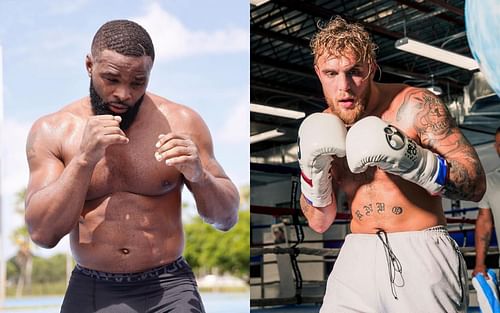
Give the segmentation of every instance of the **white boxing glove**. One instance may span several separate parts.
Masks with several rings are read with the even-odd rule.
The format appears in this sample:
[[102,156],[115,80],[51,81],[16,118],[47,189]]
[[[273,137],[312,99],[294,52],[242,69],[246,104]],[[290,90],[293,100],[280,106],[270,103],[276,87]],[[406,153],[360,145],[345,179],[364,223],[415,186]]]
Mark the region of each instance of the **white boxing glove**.
[[440,156],[435,154],[429,150],[421,147],[395,127],[374,116],[369,116],[355,123],[348,132],[346,139],[346,150],[348,165],[352,173],[360,173],[365,171],[368,166],[376,166],[387,172],[398,175],[407,180],[415,183],[424,188],[433,195],[440,193],[445,185],[447,173],[447,165],[445,160]]
[[302,123],[298,132],[298,144],[299,148],[298,159],[301,170],[301,189],[302,193],[308,202],[316,207],[324,207],[328,205],[332,202],[332,184],[330,174],[331,163],[334,155],[341,157],[345,157],[345,147],[346,129],[342,120],[335,115],[326,113],[314,113],[307,117]]

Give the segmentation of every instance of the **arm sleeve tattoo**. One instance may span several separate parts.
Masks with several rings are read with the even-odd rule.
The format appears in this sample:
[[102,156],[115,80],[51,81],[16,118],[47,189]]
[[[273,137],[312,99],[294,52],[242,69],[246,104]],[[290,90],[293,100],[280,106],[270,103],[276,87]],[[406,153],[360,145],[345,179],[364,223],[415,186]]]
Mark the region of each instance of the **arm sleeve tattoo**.
[[448,164],[449,168],[444,194],[447,198],[478,201],[484,192],[485,186],[485,179],[484,172],[476,152],[472,146],[463,135],[445,105],[435,96],[429,92],[417,89],[408,92],[398,112],[397,120],[406,119],[410,116],[414,116],[413,123],[422,145],[445,158]]

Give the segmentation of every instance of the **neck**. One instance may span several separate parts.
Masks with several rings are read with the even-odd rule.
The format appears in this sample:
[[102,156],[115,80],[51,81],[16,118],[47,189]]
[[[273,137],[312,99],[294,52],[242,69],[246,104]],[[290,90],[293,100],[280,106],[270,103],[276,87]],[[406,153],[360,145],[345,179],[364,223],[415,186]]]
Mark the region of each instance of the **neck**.
[[370,93],[368,103],[365,112],[362,117],[364,117],[372,115],[377,115],[378,112],[381,108],[381,94],[380,87],[376,82],[372,81],[371,80],[370,87]]

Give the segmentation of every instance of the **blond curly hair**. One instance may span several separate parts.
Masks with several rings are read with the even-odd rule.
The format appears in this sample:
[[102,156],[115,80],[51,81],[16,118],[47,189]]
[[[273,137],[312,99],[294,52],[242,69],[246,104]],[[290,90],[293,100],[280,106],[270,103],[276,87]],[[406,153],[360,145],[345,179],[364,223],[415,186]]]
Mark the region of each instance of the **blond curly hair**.
[[361,25],[347,22],[342,18],[338,16],[329,22],[324,26],[318,28],[320,29],[313,37],[310,43],[315,65],[319,57],[325,54],[335,57],[348,56],[354,56],[356,63],[368,63],[371,70],[376,63],[376,56],[375,52],[377,45],[372,40],[369,34]]

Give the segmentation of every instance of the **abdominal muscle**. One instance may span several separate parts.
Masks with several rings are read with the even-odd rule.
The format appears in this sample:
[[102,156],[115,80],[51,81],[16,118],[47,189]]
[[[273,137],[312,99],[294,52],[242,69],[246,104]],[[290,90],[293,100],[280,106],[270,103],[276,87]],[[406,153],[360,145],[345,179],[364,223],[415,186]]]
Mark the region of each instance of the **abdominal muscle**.
[[126,192],[116,192],[90,201],[86,201],[82,215],[78,224],[70,234],[70,242],[74,258],[81,266],[100,271],[115,273],[129,273],[143,271],[172,262],[182,255],[184,244],[181,216],[181,202],[180,195],[176,192],[172,192],[159,196],[147,196]]
[[344,180],[341,186],[344,185],[352,215],[351,228],[351,233],[375,233],[381,230],[388,232],[416,231],[439,225],[446,225],[440,197],[432,196],[424,189],[397,176],[389,174],[374,168],[369,168],[366,173],[356,175],[352,179]]

